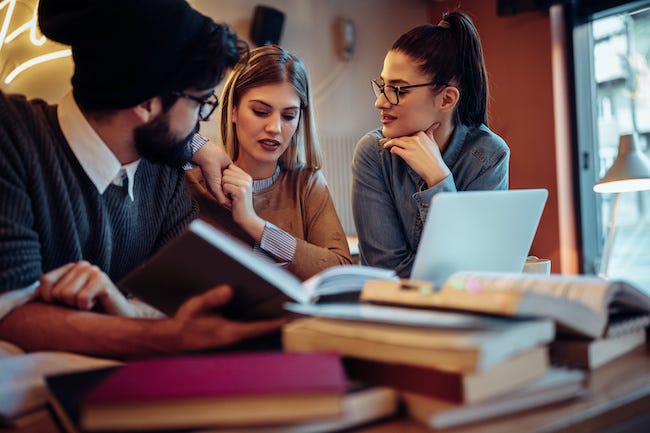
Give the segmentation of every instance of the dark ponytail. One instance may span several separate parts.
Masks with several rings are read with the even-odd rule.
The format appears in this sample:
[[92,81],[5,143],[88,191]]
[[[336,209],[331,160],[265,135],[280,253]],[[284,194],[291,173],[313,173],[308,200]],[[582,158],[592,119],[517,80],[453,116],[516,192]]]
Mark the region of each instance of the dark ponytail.
[[460,97],[455,113],[455,122],[475,126],[483,123],[487,125],[488,84],[482,48],[478,32],[470,18],[464,13],[457,11],[446,14],[438,25],[425,25],[417,27],[404,34],[393,44],[392,49],[406,54],[417,62],[423,72],[432,76],[432,81],[441,84],[458,85]]

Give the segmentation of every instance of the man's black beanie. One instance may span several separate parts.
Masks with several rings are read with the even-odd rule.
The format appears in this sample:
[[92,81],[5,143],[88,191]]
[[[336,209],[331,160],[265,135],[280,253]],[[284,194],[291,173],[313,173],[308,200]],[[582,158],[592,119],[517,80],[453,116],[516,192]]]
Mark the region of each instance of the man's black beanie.
[[71,46],[74,63],[74,74],[71,81],[74,95],[78,102],[108,109],[130,108],[154,96],[162,95],[172,90],[171,85],[172,80],[201,39],[202,31],[212,20],[195,10],[184,0],[41,0],[38,11],[40,28],[44,35],[53,40]]

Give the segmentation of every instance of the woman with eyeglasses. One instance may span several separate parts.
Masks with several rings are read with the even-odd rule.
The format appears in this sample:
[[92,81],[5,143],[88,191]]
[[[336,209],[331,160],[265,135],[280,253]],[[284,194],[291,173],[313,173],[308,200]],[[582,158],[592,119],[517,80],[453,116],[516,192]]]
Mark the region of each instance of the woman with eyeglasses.
[[393,269],[402,277],[409,277],[430,201],[440,191],[491,190],[508,189],[509,149],[504,140],[489,129],[487,123],[488,82],[479,35],[470,18],[462,12],[448,13],[437,25],[425,25],[414,28],[398,38],[385,57],[380,77],[371,82],[376,97],[375,106],[380,112],[381,128],[366,134],[357,144],[352,164],[353,179],[352,192],[353,213],[358,236],[361,262],[368,265]]
[[224,207],[211,195],[199,170],[188,172],[189,187],[200,206],[202,218],[253,245],[256,252],[284,266],[301,279],[307,279],[327,267],[352,263],[345,234],[335,209],[321,170],[321,155],[316,133],[307,72],[301,60],[278,46],[264,46],[252,50],[248,62],[239,64],[232,72],[221,95],[221,139],[228,154],[234,162],[223,171],[222,182],[223,193],[229,198],[229,206]]

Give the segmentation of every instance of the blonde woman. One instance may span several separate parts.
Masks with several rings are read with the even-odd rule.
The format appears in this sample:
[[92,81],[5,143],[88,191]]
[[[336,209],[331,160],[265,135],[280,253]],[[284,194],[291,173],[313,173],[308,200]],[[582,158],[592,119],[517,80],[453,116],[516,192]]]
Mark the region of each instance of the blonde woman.
[[234,162],[223,171],[222,182],[223,193],[231,200],[228,207],[221,206],[208,190],[199,170],[188,172],[189,187],[201,207],[201,217],[214,225],[227,230],[251,244],[256,251],[284,266],[301,279],[306,279],[324,269],[332,266],[352,263],[345,235],[320,168],[321,158],[315,127],[307,70],[300,59],[278,46],[265,46],[253,49],[247,62],[239,64],[232,72],[222,92],[221,123],[221,136],[225,149]]

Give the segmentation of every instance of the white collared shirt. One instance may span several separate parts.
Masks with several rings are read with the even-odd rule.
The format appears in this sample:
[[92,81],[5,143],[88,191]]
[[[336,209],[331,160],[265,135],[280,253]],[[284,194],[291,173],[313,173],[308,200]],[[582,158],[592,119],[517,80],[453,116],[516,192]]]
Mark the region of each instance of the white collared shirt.
[[139,159],[123,166],[117,158],[92,127],[81,112],[71,92],[62,98],[57,108],[58,119],[63,134],[82,167],[101,195],[102,195],[111,183],[122,187],[125,175],[128,180],[128,194],[132,201],[134,200],[133,188],[135,174],[140,161]]

